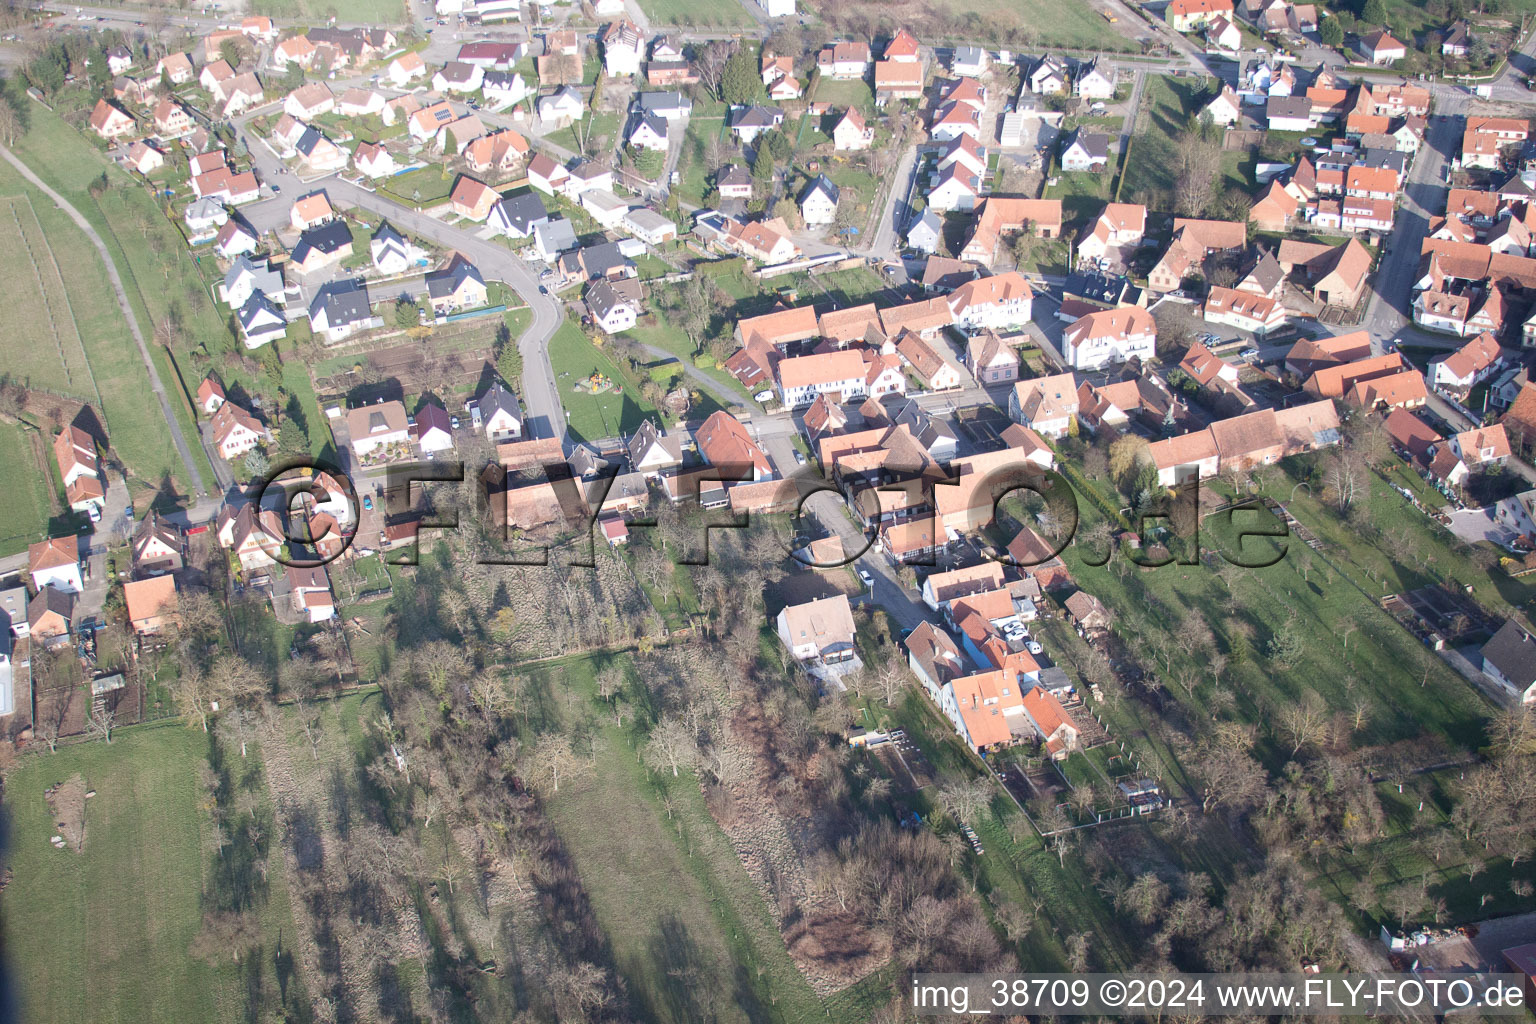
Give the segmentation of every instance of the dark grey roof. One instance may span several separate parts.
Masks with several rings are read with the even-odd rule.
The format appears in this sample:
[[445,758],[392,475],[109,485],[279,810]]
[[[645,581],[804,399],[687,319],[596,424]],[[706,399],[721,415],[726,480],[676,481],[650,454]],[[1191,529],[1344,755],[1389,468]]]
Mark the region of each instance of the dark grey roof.
[[381,242],[394,242],[403,248],[406,244],[403,236],[385,219],[379,225],[374,234],[374,239]]
[[549,215],[539,196],[532,192],[525,192],[520,194],[504,196],[500,202],[509,224],[521,234],[525,235],[531,232],[536,224],[549,220]]
[[513,89],[516,80],[519,76],[517,72],[509,71],[497,71],[493,70],[485,72],[482,82],[482,90],[488,91],[498,89]]
[[594,283],[586,292],[585,301],[593,316],[599,320],[605,319],[612,310],[620,306],[633,304],[622,292],[605,279]]
[[986,53],[982,48],[972,45],[962,45],[955,48],[954,55],[954,62],[958,64],[974,64],[984,59]]
[[311,304],[309,314],[313,319],[320,310],[324,309],[327,323],[332,327],[364,321],[372,316],[366,287],[357,281],[343,281],[330,283],[322,287]]
[[1113,277],[1097,274],[1074,273],[1069,275],[1064,284],[1063,290],[1065,297],[1076,297],[1103,304],[1113,304],[1119,301],[1126,288],[1128,282],[1123,277]]
[[523,421],[523,412],[516,396],[502,385],[501,381],[494,381],[491,386],[479,399],[478,405],[483,421],[487,421],[499,411],[506,411],[520,425]]
[[734,114],[731,124],[732,128],[741,127],[751,127],[770,128],[783,121],[783,110],[777,107],[753,105]]
[[293,253],[293,259],[300,264],[305,262],[310,251],[314,250],[324,254],[332,254],[350,245],[352,241],[350,229],[344,221],[334,220],[318,227],[312,228],[302,233]]
[[1408,159],[1408,154],[1399,151],[1374,148],[1370,148],[1365,150],[1357,162],[1362,165],[1374,168],[1392,168],[1400,175],[1406,174]]
[[1286,118],[1310,118],[1312,110],[1312,104],[1310,100],[1304,97],[1288,96],[1273,96],[1268,98],[1266,105],[1266,117],[1271,118],[1279,117]]
[[355,57],[360,55],[368,40],[361,29],[310,28],[306,33],[309,41],[316,46],[327,45]]
[[582,267],[589,278],[606,277],[615,269],[634,267],[633,261],[623,254],[617,242],[606,242],[598,245],[583,248],[580,253]]
[[309,156],[324,136],[318,130],[312,127],[307,127],[295,144],[295,150],[305,156]]
[[453,295],[466,280],[474,280],[484,285],[483,277],[475,266],[466,259],[458,258],[452,261],[449,266],[429,273],[424,277],[429,296],[433,298],[445,298]]
[[679,110],[686,113],[691,111],[692,101],[677,91],[639,93],[635,100],[639,110],[647,112],[653,112]]
[[1090,158],[1108,160],[1110,139],[1107,135],[1088,131],[1080,127],[1074,130],[1068,139],[1063,152],[1075,146],[1080,147]]
[[248,332],[257,326],[257,320],[263,312],[271,314],[281,324],[286,324],[286,318],[266,296],[261,291],[255,291],[250,296],[237,314],[241,327]]
[[945,441],[952,443],[957,443],[957,436],[948,423],[933,416],[920,407],[914,399],[904,399],[897,407],[892,418],[893,424],[906,424],[914,436],[924,448],[931,451],[938,442]]
[[1485,660],[1495,666],[1506,679],[1522,690],[1536,681],[1536,640],[1512,620],[1508,620],[1500,629],[1482,648],[1482,654]]
[[663,139],[667,139],[668,129],[666,120],[648,111],[642,110],[636,115],[634,128],[630,132],[631,137],[643,126],[648,127],[656,135]]
[[1284,278],[1283,271],[1273,253],[1264,250],[1253,267],[1246,276],[1252,279],[1267,293],[1273,290]]
[[729,164],[717,174],[717,186],[752,184],[752,176],[745,166],[738,164]]
[[802,204],[815,191],[823,191],[834,204],[838,202],[840,195],[840,189],[827,178],[825,174],[818,174],[802,191],[798,199]]

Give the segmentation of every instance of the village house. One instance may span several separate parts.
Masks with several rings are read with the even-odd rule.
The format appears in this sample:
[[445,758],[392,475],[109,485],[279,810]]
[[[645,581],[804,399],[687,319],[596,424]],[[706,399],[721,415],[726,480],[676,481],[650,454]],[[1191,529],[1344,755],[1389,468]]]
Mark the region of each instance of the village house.
[[100,137],[110,140],[124,137],[136,133],[137,125],[132,116],[116,104],[104,99],[99,99],[89,118],[89,125]]
[[1074,369],[1097,369],[1112,363],[1122,363],[1134,357],[1149,359],[1155,354],[1156,326],[1150,313],[1136,306],[1088,313],[1067,327],[1062,337],[1063,354]]
[[126,582],[123,588],[123,600],[131,628],[138,636],[151,636],[180,626],[175,576],[164,575],[151,578]]
[[1524,705],[1536,704],[1536,640],[1512,619],[1507,621],[1481,649],[1482,671],[1485,676]]
[[1046,438],[1056,439],[1067,435],[1079,407],[1077,388],[1071,372],[1019,382],[1015,385],[1009,401],[1009,416],[1017,423],[1030,428]]
[[265,426],[250,413],[232,402],[224,400],[212,414],[210,424],[215,450],[227,463],[241,457],[259,445],[270,443],[271,437]]
[[787,606],[778,613],[776,624],[778,634],[793,658],[815,674],[829,673],[835,675],[855,670],[862,666],[854,644],[855,631],[851,607],[845,594],[796,605]]
[[831,134],[834,151],[855,151],[866,150],[872,145],[874,137],[874,129],[868,126],[863,117],[855,107],[848,107],[836,121]]
[[986,386],[1011,382],[1018,379],[1020,367],[1019,355],[992,330],[985,330],[970,337],[967,342],[966,365],[978,383]]

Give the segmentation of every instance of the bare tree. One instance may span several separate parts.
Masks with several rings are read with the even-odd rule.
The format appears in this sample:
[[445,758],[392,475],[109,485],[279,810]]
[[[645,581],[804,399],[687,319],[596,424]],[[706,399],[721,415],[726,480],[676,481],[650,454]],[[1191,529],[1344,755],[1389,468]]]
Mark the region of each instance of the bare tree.
[[116,714],[115,710],[103,703],[93,708],[87,720],[87,727],[90,734],[103,740],[108,744],[112,743],[111,735],[115,726]]
[[673,776],[677,777],[683,768],[693,768],[698,758],[698,749],[692,732],[679,720],[674,717],[666,717],[652,731],[645,748],[645,758],[654,770],[670,769]]
[[1328,716],[1326,705],[1313,693],[1308,693],[1302,700],[1288,703],[1280,712],[1278,720],[1283,733],[1294,744],[1290,753],[1293,758],[1302,747],[1316,742],[1321,738],[1326,728]]

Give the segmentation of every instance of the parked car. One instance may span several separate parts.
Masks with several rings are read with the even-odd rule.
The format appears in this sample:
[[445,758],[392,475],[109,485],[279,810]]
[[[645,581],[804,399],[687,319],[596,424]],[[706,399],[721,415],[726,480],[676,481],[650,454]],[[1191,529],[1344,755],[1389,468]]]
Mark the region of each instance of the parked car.
[[866,569],[858,569],[858,575],[865,587],[872,589],[874,582],[874,576]]
[[365,495],[363,499],[363,508],[369,511],[373,511],[373,501],[371,496]]

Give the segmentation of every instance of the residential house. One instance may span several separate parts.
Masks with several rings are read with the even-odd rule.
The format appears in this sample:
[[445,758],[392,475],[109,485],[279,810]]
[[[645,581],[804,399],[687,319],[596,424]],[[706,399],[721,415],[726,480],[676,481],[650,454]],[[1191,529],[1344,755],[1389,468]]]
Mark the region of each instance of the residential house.
[[198,408],[206,415],[210,415],[227,400],[224,388],[218,380],[210,376],[205,378],[199,385],[196,395]]
[[123,598],[130,625],[137,636],[152,636],[180,626],[175,576],[166,575],[124,583]]
[[778,384],[783,404],[793,409],[808,405],[819,395],[825,394],[840,402],[863,396],[867,391],[865,362],[860,352],[851,348],[780,360],[777,366]]
[[731,130],[743,144],[751,145],[759,135],[780,125],[785,118],[782,108],[756,105],[733,107],[730,113],[730,122]]
[[452,420],[447,411],[439,405],[428,403],[421,406],[415,414],[414,435],[418,448],[424,455],[431,457],[434,453],[451,450],[454,446]]
[[524,414],[517,397],[498,380],[492,382],[491,386],[477,401],[483,427],[490,442],[498,444],[519,439],[523,435],[524,423]]
[[75,602],[73,593],[52,587],[47,587],[38,591],[29,604],[27,611],[28,634],[35,641],[43,641],[44,646],[49,648],[59,646],[70,633]]
[[917,100],[922,96],[926,72],[921,62],[911,61],[880,60],[874,66],[875,102],[882,107],[894,100]]
[[951,60],[951,69],[956,75],[968,77],[979,77],[986,71],[990,61],[989,55],[984,48],[972,45],[961,45],[954,48]]
[[940,391],[958,388],[961,383],[961,375],[953,360],[939,350],[938,346],[911,330],[903,330],[896,340],[896,352],[917,378],[931,391]]
[[1286,323],[1288,314],[1282,302],[1277,299],[1232,288],[1212,287],[1207,295],[1203,311],[1205,321],[1234,327],[1262,337],[1268,333],[1278,329]]
[[325,190],[320,190],[294,199],[290,214],[290,223],[294,230],[303,232],[330,222],[336,217]]
[[1066,436],[1079,409],[1077,385],[1071,372],[1016,383],[1009,400],[1009,416],[1015,422],[1030,428],[1044,437],[1054,439]]
[[411,431],[404,405],[398,401],[381,402],[349,410],[345,417],[352,449],[359,459],[363,459],[382,449],[386,449],[385,458],[389,457],[388,448],[408,448],[411,440]]
[[549,218],[543,203],[535,193],[521,192],[514,195],[505,196],[493,206],[486,223],[498,233],[517,238],[531,237],[537,225],[547,222]]
[[595,323],[607,334],[621,333],[634,327],[640,311],[639,289],[636,282],[626,280],[614,281],[599,279],[588,287],[585,297],[587,308]]
[[966,358],[967,366],[977,382],[985,386],[1011,382],[1019,379],[1020,359],[1016,352],[992,330],[985,330],[968,338]]
[[1164,17],[1170,26],[1180,32],[1188,32],[1204,27],[1217,16],[1232,19],[1235,15],[1232,0],[1172,0],[1164,11]]
[[391,83],[397,88],[407,88],[415,80],[426,77],[427,69],[425,62],[417,51],[408,51],[392,59],[388,64],[384,72]]
[[110,140],[124,137],[136,133],[137,125],[133,117],[115,103],[104,99],[99,99],[89,118],[89,125],[100,137]]
[[1230,85],[1224,84],[1220,92],[1204,109],[1204,113],[1209,115],[1213,123],[1219,127],[1231,128],[1237,126],[1242,119],[1241,105],[1237,95]]
[[345,221],[332,220],[303,232],[293,250],[291,261],[303,274],[310,274],[340,262],[353,254],[353,240],[350,228]]
[[838,80],[853,80],[862,79],[866,73],[871,62],[870,48],[867,43],[846,41],[828,44],[819,52],[817,62],[821,75]]
[[644,50],[644,37],[636,26],[625,17],[611,23],[600,33],[599,38],[602,45],[605,71],[612,76],[629,76],[639,74]]
[[244,305],[253,293],[260,293],[276,303],[286,303],[286,285],[281,267],[264,260],[259,264],[243,254],[233,262],[220,285],[220,298],[233,309]]
[[856,151],[868,149],[872,145],[875,131],[867,125],[863,117],[855,107],[848,107],[837,121],[831,133],[834,151]]
[[261,292],[253,292],[236,311],[237,322],[246,347],[253,350],[285,336],[287,328],[287,318],[271,298]]
[[1062,170],[1071,172],[1084,171],[1102,171],[1108,167],[1110,140],[1109,136],[1079,128],[1070,133],[1064,142],[1060,160]]
[[1028,281],[1017,270],[967,281],[949,293],[947,302],[955,323],[968,332],[1013,328],[1032,322],[1033,291]]
[[287,96],[284,102],[284,112],[297,119],[307,121],[335,110],[336,100],[330,88],[324,82],[309,82],[296,89]]
[[327,621],[335,616],[336,610],[328,572],[324,565],[310,566],[300,566],[288,565],[285,570],[285,578],[293,610],[311,624]]
[[387,177],[397,173],[397,165],[391,153],[381,145],[370,143],[360,143],[352,155],[353,163],[357,170],[372,180]]
[[1095,57],[1092,61],[1084,62],[1078,64],[1073,75],[1072,84],[1073,94],[1081,98],[1091,100],[1112,100],[1115,93],[1115,72],[1108,62]]
[[1507,621],[1482,648],[1482,671],[1485,676],[1524,705],[1536,704],[1536,639],[1512,619]]
[[722,471],[727,479],[749,482],[760,482],[772,479],[775,474],[769,458],[737,418],[724,410],[713,413],[695,432],[694,436],[700,455],[712,466]]
[[454,252],[444,266],[427,274],[424,280],[428,298],[434,310],[440,314],[463,310],[479,308],[488,305],[488,293],[483,277],[475,266],[460,253]]
[[1407,47],[1384,30],[1379,29],[1360,37],[1360,52],[1373,64],[1386,65],[1405,58],[1407,54]]
[[210,424],[215,450],[224,461],[231,462],[243,456],[259,445],[271,442],[271,436],[265,426],[248,411],[229,401],[224,401],[212,414]]
[[648,245],[657,246],[677,237],[677,229],[675,224],[664,216],[646,207],[636,207],[625,212],[622,224],[636,238]]
[[961,163],[956,162],[940,170],[927,195],[927,208],[936,212],[969,211],[975,209],[980,201],[982,186],[982,177]]
[[432,88],[437,93],[473,93],[479,91],[483,85],[485,70],[481,65],[455,61],[450,61],[434,74],[432,80]]
[[1155,354],[1156,326],[1150,313],[1140,307],[1128,307],[1089,313],[1069,325],[1062,336],[1063,355],[1074,369],[1097,369],[1109,364],[1124,362],[1134,357],[1149,359]]
[[826,669],[834,671],[856,669],[860,664],[854,641],[855,629],[851,607],[846,595],[840,595],[786,607],[779,612],[776,621],[778,635],[794,659],[812,669]]
[[1467,390],[1497,373],[1504,363],[1500,348],[1494,336],[1488,332],[1482,332],[1451,355],[1430,362],[1430,383],[1437,389]]
[[1118,256],[1124,249],[1138,247],[1144,236],[1147,211],[1145,206],[1138,204],[1108,203],[1080,240],[1077,248],[1079,261],[1103,259],[1113,253]]
[[501,197],[494,189],[479,180],[467,175],[460,175],[453,187],[450,197],[450,207],[457,216],[479,223],[485,221],[492,207]]
[[377,326],[381,321],[373,316],[366,286],[356,281],[332,282],[320,288],[308,310],[311,329],[333,342],[343,340],[357,331]]
[[798,197],[802,218],[807,226],[823,226],[835,222],[839,197],[839,189],[823,174],[818,174],[802,191]]

